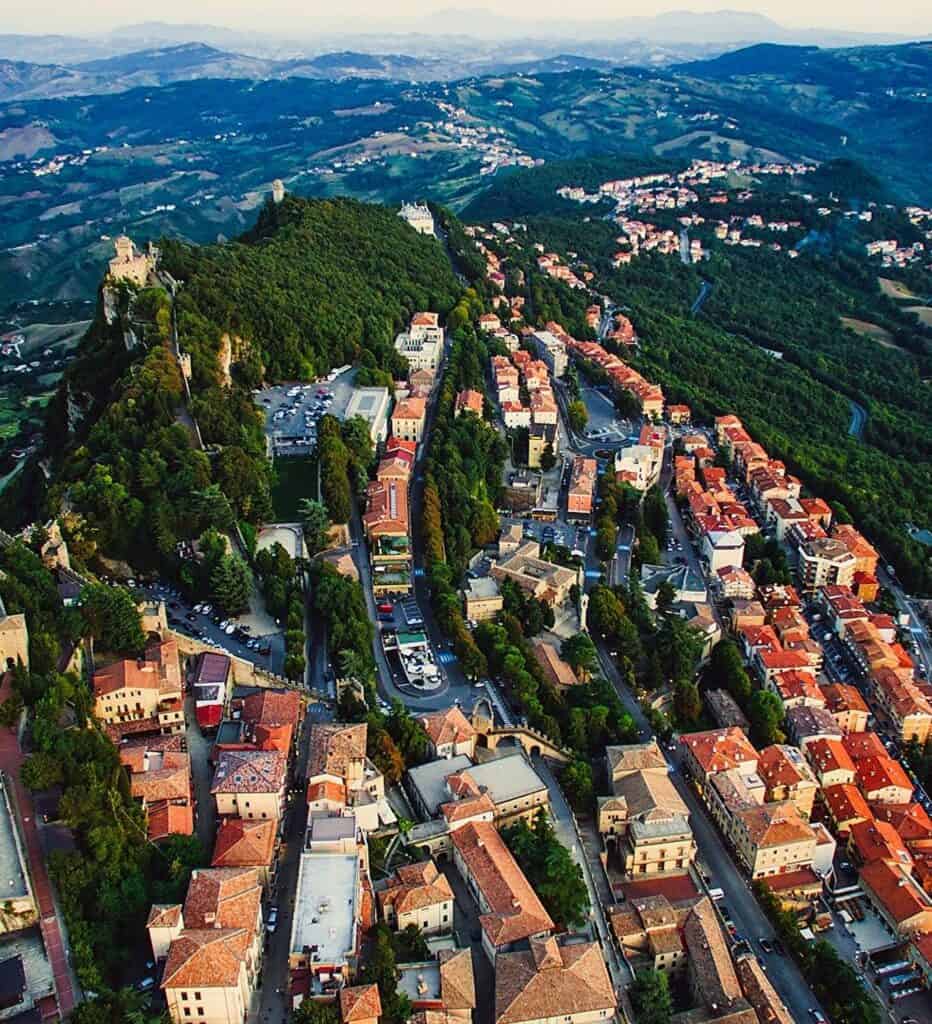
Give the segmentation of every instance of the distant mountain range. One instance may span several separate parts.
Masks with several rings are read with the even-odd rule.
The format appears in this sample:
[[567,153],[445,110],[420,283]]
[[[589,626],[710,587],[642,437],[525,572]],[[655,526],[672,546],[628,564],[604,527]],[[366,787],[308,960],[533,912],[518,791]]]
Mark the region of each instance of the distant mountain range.
[[390,18],[366,20],[315,18],[297,22],[288,35],[240,30],[211,25],[150,22],[125,26],[102,35],[86,36],[0,34],[0,100],[114,92],[200,78],[268,79],[297,76],[328,78],[371,77],[404,81],[450,80],[516,70],[529,73],[633,65],[655,68],[709,58],[748,44],[771,43],[831,47],[903,42],[907,38],[890,33],[868,35],[833,29],[790,29],[760,14],[725,10],[705,13],[682,11],[650,16],[603,19],[541,19],[531,23],[525,18],[501,16],[485,8],[451,8],[418,19]]
[[225,79],[270,80],[298,77],[326,79],[367,78],[406,82],[446,81],[504,72],[536,74],[584,69],[608,69],[619,65],[650,62],[659,67],[701,55],[695,48],[681,47],[646,53],[639,47],[617,60],[559,52],[535,55],[522,46],[509,60],[492,55],[470,61],[345,50],[300,58],[281,60],[222,50],[198,41],[137,51],[68,64],[4,60],[0,48],[0,102],[9,101],[124,92],[137,87],[153,87],[201,79]]

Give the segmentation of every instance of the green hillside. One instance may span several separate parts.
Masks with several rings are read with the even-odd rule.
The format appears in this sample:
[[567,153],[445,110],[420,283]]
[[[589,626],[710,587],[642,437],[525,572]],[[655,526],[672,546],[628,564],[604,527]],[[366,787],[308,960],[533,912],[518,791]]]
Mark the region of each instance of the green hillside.
[[164,268],[185,284],[178,298],[178,323],[181,346],[193,354],[195,380],[204,385],[216,378],[216,355],[224,332],[239,337],[261,362],[265,376],[271,379],[310,379],[335,367],[362,358],[369,364],[391,369],[395,356],[391,345],[396,332],[417,308],[448,312],[457,298],[457,282],[438,241],[418,234],[389,209],[346,199],[319,201],[287,196],[279,206],[265,205],[254,229],[232,244],[197,247],[171,241],[163,245]]
[[[177,282],[176,318],[181,346],[193,355],[192,397],[186,411],[182,380],[170,342],[170,296],[164,288],[118,289],[118,317],[108,324],[101,306],[49,411],[46,451],[55,468],[47,499],[49,514],[71,506],[65,522],[73,552],[83,562],[99,553],[128,559],[132,565],[174,567],[177,542],[212,528],[229,531],[234,523],[257,524],[272,516],[271,483],[261,422],[249,391],[263,381],[309,379],[343,363],[359,362],[377,375],[395,369],[394,334],[417,308],[446,312],[455,302],[459,287],[443,248],[435,239],[419,235],[387,208],[355,202],[287,199],[279,206],[265,206],[254,229],[235,242],[199,247],[173,241],[163,241],[163,266]],[[222,373],[218,356],[225,333],[235,337],[230,378]],[[210,456],[196,445],[189,412],[196,416]],[[84,410],[81,420],[68,429],[68,405]],[[123,333],[131,328],[141,343],[128,353]],[[25,500],[18,515],[26,521],[32,512]]]

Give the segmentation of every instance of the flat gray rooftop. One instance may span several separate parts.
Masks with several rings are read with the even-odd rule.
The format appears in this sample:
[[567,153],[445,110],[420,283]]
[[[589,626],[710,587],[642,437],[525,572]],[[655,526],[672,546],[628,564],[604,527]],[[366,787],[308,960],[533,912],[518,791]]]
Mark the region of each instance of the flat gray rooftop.
[[317,947],[312,956],[323,964],[341,964],[354,947],[357,910],[356,903],[359,867],[357,854],[332,854],[305,852],[301,855],[295,898],[290,950],[294,954],[301,954],[305,947]]
[[0,849],[0,892],[5,900],[23,899],[31,895],[31,891],[26,874],[13,819],[13,815],[7,782],[4,778],[0,787]]
[[356,833],[356,823],[355,816],[347,815],[343,816],[312,816],[310,826],[311,841],[323,842],[354,838]]
[[480,787],[486,788],[494,803],[498,805],[546,789],[546,785],[521,753],[511,753],[506,756],[495,758],[477,766],[465,755],[435,761],[410,769],[408,773],[409,783],[416,791],[431,816],[437,815],[440,805],[451,800],[444,781],[448,776],[467,769]]

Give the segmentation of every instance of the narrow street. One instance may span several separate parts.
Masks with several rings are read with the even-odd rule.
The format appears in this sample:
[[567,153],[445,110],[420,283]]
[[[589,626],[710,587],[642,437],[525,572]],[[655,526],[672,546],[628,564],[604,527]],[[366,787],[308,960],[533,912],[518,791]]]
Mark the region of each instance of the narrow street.
[[575,862],[580,865],[587,886],[591,908],[589,932],[590,937],[598,940],[615,989],[619,991],[632,983],[633,977],[630,970],[617,954],[604,909],[613,902],[601,867],[596,858],[592,858],[590,848],[581,837],[572,810],[550,768],[542,758],[536,756],[533,760],[535,770],[547,785],[555,833],[560,842],[569,850]]
[[[273,935],[267,933],[257,1011],[250,1019],[255,1024],[287,1024],[290,1015],[288,1001],[290,939],[298,868],[307,824],[307,806],[302,786],[290,792],[284,820],[283,833],[273,891],[270,896],[269,905],[278,906],[278,921]],[[306,774],[309,749],[310,728],[313,722],[329,718],[330,712],[321,705],[310,704],[300,734],[292,777],[294,781],[302,784]]]

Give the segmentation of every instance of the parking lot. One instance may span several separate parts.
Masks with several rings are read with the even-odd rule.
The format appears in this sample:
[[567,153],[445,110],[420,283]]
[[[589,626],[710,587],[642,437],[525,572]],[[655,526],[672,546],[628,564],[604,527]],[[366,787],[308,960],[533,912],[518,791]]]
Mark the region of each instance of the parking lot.
[[353,389],[354,370],[346,370],[330,382],[284,384],[253,393],[256,403],[265,413],[265,429],[274,455],[297,455],[306,453],[316,445],[317,424],[323,415],[330,414],[342,420]]
[[542,545],[549,544],[565,547],[578,556],[584,558],[588,548],[589,526],[569,524],[559,520],[552,522],[537,521],[529,518],[506,517],[501,520],[503,530],[512,525],[522,526],[524,538],[528,540],[533,539]]
[[278,674],[282,674],[284,662],[284,637],[282,631],[257,634],[248,621],[249,615],[242,616],[242,622],[238,619],[226,619],[210,605],[198,604],[191,605],[178,591],[165,584],[156,584],[142,588],[149,598],[165,601],[169,625],[172,629],[196,638],[218,650],[251,662],[262,669]]
[[580,390],[581,399],[586,406],[589,418],[584,434],[589,440],[616,443],[628,439],[635,431],[635,427],[630,421],[616,419],[616,412],[613,400],[601,390],[590,386],[582,386]]

